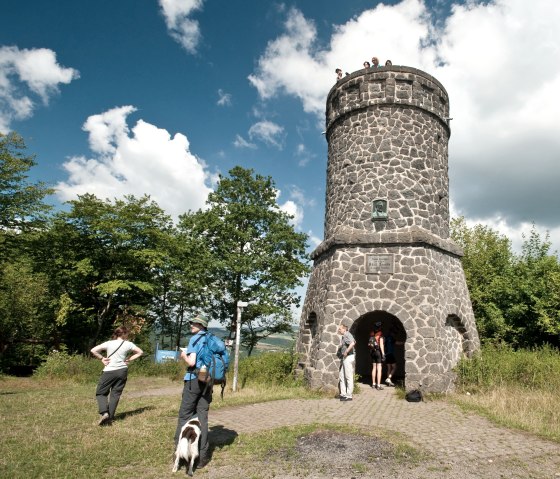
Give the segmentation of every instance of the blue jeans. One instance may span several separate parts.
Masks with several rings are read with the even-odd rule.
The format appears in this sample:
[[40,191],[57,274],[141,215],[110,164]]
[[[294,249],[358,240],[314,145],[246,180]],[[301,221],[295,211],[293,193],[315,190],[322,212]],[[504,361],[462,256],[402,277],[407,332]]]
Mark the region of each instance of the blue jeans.
[[209,453],[208,432],[208,416],[209,406],[212,401],[212,386],[205,387],[205,383],[201,383],[196,379],[184,381],[184,385],[178,419],[177,428],[175,434],[175,444],[177,444],[180,434],[182,428],[187,421],[196,416],[200,422],[201,426],[201,433],[199,445],[199,450],[200,458],[208,458]]

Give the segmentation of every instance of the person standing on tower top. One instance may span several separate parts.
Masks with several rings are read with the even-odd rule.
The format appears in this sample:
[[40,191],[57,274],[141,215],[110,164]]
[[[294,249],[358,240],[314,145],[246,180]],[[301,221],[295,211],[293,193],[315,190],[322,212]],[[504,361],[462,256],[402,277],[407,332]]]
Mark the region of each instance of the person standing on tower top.
[[376,57],[372,57],[372,68],[378,68],[379,66],[379,59]]

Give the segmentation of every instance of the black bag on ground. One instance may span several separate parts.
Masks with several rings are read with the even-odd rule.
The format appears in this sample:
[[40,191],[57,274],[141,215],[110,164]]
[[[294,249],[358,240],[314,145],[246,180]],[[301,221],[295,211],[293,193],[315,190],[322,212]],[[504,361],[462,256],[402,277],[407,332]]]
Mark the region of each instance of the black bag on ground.
[[405,396],[406,401],[411,402],[419,402],[423,401],[423,396],[421,391],[417,389],[408,392]]

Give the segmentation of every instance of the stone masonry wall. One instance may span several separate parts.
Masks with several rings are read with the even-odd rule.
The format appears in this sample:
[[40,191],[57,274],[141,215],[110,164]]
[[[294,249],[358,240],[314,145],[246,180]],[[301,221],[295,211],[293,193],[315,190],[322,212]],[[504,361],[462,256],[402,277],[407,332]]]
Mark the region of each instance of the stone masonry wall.
[[[385,229],[397,229],[416,224],[446,239],[449,234],[449,222],[447,146],[449,137],[447,92],[433,79],[419,70],[395,71],[382,68],[380,72],[352,76],[338,82],[329,95],[327,107],[327,137],[329,148],[325,226],[325,239],[342,231],[367,231]],[[386,223],[371,223],[372,201],[379,197],[387,199],[391,215]]]
[[[450,134],[448,121],[449,105],[447,93],[438,81],[426,73],[407,67],[386,67],[358,71],[336,83],[328,96],[326,118],[329,149],[324,240],[313,253],[314,265],[303,308],[297,349],[300,356],[300,370],[312,387],[334,388],[338,382],[339,359],[335,356],[340,338],[336,331],[342,321],[354,331],[360,331],[368,314],[380,312],[400,323],[406,334],[404,349],[405,384],[408,389],[422,384],[425,390],[446,391],[452,388],[454,376],[452,369],[463,354],[470,355],[479,348],[479,341],[460,257],[463,253],[449,238],[449,222],[447,146]],[[381,198],[387,203],[387,217],[382,220],[372,219],[373,202]],[[367,259],[381,255],[388,264],[388,270],[374,271]],[[368,354],[357,349],[357,354]]]
[[[451,370],[463,353],[469,355],[480,346],[461,264],[458,258],[434,248],[417,245],[397,245],[374,247],[341,247],[317,261],[308,289],[302,317],[306,318],[311,311],[316,313],[319,327],[314,343],[314,349],[309,351],[310,360],[305,370],[305,376],[313,387],[333,387],[337,385],[339,362],[335,354],[340,339],[336,329],[342,321],[350,327],[362,316],[370,311],[385,311],[399,318],[407,333],[405,348],[405,370],[407,387],[414,387],[421,383],[426,390],[446,391],[452,388],[453,374]],[[395,258],[395,272],[391,274],[366,274],[365,256],[372,253],[393,254]],[[462,327],[459,333],[447,321],[450,316],[456,317]],[[454,340],[461,341],[460,353],[448,343]],[[306,354],[301,348],[298,352]]]

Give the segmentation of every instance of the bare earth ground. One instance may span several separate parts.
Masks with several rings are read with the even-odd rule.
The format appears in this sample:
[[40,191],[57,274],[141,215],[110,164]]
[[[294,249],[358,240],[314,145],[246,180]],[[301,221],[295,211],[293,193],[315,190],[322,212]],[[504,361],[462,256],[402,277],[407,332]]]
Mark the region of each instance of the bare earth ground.
[[[444,401],[410,403],[398,398],[392,389],[377,391],[362,387],[363,391],[350,402],[343,403],[334,399],[302,400],[284,400],[222,409],[210,412],[210,440],[214,451],[212,460],[206,468],[194,472],[196,477],[212,479],[225,478],[286,478],[334,479],[351,478],[401,478],[405,479],[432,478],[560,478],[560,445],[529,434],[494,425],[484,418],[462,411],[455,406]],[[224,444],[232,444],[239,435],[257,433],[285,426],[322,423],[352,425],[368,430],[367,434],[352,433],[321,429],[298,438],[295,448],[275,450],[264,458],[234,456],[229,450],[220,451]],[[142,395],[180,395],[180,387],[144,391]],[[184,477],[184,468],[173,477]]]

